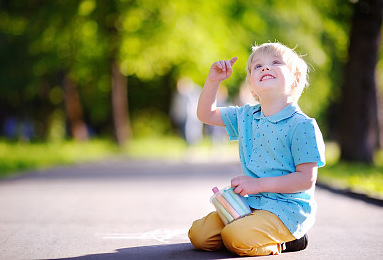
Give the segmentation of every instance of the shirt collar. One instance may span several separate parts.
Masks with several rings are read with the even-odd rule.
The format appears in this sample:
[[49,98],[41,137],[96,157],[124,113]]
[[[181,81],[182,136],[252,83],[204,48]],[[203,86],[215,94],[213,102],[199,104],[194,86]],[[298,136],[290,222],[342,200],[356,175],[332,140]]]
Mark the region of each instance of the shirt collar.
[[278,123],[278,122],[293,116],[295,114],[300,112],[301,111],[297,103],[292,103],[277,113],[273,115],[268,117],[264,116],[264,115],[261,109],[261,106],[256,106],[254,109],[253,114],[255,119],[259,119],[258,120],[263,118],[273,123]]

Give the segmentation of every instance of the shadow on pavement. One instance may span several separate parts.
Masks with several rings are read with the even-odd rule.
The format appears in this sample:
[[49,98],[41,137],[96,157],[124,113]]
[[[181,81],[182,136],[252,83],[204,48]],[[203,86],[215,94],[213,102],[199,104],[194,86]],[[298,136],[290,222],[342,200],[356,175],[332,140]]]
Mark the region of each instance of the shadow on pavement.
[[233,254],[226,250],[218,251],[214,252],[198,251],[194,250],[192,245],[189,243],[178,243],[176,244],[160,245],[144,246],[118,249],[114,252],[108,253],[93,254],[75,257],[67,258],[57,258],[56,260],[63,259],[61,260],[68,259],[90,260],[99,259],[105,260],[112,259],[158,259],[183,259],[225,259],[236,258],[237,256]]

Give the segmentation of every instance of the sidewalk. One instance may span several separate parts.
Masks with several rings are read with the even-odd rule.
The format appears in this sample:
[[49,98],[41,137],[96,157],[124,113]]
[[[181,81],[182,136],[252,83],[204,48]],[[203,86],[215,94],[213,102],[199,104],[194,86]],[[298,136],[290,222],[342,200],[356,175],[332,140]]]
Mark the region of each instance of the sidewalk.
[[[202,217],[215,208],[209,203],[212,187],[217,186],[222,188],[230,184],[230,179],[241,173],[239,164],[232,162],[219,162],[218,164],[163,161],[145,161],[122,159],[116,159],[70,167],[60,167],[45,171],[31,173],[26,176],[0,181],[0,259],[229,259],[238,257],[226,251],[216,252],[201,252],[193,250],[187,237],[187,232],[193,220]],[[271,258],[280,259],[383,259],[383,207],[335,193],[319,187],[315,193],[319,206],[316,224],[309,234],[309,248],[301,252],[287,253]]]

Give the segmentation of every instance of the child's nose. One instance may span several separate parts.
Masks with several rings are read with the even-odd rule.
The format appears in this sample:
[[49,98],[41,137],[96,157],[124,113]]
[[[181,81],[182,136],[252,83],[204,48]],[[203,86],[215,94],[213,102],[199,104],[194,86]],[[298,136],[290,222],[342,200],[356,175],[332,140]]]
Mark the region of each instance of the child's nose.
[[269,66],[265,65],[262,69],[262,71],[270,70]]

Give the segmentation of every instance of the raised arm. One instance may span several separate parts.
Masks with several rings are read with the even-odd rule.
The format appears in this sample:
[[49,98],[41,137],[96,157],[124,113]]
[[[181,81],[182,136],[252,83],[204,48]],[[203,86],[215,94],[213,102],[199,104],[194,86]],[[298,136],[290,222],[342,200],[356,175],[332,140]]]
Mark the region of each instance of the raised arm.
[[225,126],[222,120],[219,110],[216,106],[217,92],[221,82],[225,80],[231,76],[232,72],[232,67],[238,58],[234,57],[233,59],[229,60],[225,60],[216,62],[212,65],[200,96],[197,109],[197,115],[200,121],[207,124],[212,125],[221,126]]

